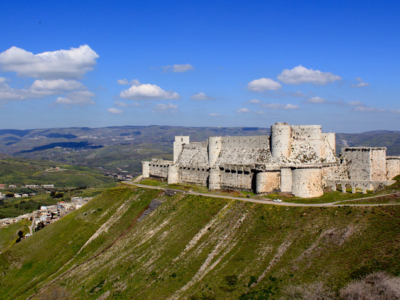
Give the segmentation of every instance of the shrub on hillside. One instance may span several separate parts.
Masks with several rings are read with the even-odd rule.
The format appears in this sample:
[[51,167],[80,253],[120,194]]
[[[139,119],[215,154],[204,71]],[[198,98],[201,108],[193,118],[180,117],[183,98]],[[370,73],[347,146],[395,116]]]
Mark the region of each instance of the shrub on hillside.
[[48,289],[44,291],[39,295],[38,299],[41,300],[71,300],[73,299],[71,295],[67,290],[65,287],[59,286],[53,286]]
[[287,299],[292,300],[296,299],[297,300],[331,300],[336,299],[334,292],[327,287],[321,282],[317,282],[312,284],[306,285],[298,285],[296,286],[292,285],[285,288],[283,293],[284,295],[281,300]]
[[393,277],[384,272],[375,272],[365,277],[364,279],[352,281],[351,283],[340,291],[340,295],[341,299],[348,300],[356,300],[360,299],[369,300],[385,300],[400,299],[400,277]]

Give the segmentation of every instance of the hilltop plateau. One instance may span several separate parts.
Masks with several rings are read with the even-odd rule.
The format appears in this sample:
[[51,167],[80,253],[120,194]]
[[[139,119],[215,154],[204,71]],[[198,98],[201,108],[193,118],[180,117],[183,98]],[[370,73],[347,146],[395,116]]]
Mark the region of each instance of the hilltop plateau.
[[167,193],[161,190],[152,190],[135,187],[120,186],[103,192],[83,207],[0,254],[0,299],[48,299],[49,295],[59,295],[59,299],[281,299],[301,299],[290,296],[291,291],[309,290],[327,296],[323,299],[334,299],[352,281],[364,278],[375,271],[385,271],[388,275],[372,275],[376,277],[400,276],[400,266],[398,259],[400,252],[399,234],[400,206],[351,207],[347,206],[331,207],[288,207],[260,204],[180,193]]

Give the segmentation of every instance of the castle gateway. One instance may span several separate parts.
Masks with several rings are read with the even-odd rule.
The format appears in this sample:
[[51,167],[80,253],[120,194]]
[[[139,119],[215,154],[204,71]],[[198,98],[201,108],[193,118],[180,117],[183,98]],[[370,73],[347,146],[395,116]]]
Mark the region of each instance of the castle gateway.
[[400,173],[400,157],[386,157],[386,148],[354,147],[343,148],[340,156],[336,157],[336,146],[335,133],[322,133],[320,125],[304,125],[296,126],[285,123],[277,123],[271,126],[271,136],[241,136],[209,137],[207,141],[190,143],[189,136],[176,136],[173,145],[173,161],[158,159],[142,162],[142,172],[143,178],[154,177],[166,178],[169,184],[183,183],[207,186],[210,190],[233,189],[253,191],[258,194],[266,194],[278,191],[291,193],[296,196],[305,198],[322,196],[325,187],[331,187],[334,191],[339,183],[345,191],[347,185],[351,186],[354,193],[361,188],[365,194],[367,189],[373,189],[380,185],[387,185],[392,183],[391,179]]

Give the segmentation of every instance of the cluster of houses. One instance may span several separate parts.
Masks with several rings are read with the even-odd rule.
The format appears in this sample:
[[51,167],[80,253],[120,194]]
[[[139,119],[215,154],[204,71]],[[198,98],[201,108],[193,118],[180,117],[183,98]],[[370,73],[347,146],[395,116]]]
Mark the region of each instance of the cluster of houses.
[[[21,185],[21,188],[43,188],[45,189],[54,188],[54,184],[46,184],[42,185],[32,184],[30,185]],[[7,186],[6,184],[0,184],[0,189],[15,189],[19,187],[15,184],[11,184]]]
[[133,176],[132,175],[120,174],[112,174],[106,173],[105,175],[109,177],[111,177],[115,179],[120,181],[129,180],[133,179]]
[[75,210],[81,208],[85,204],[90,201],[94,197],[85,197],[87,198],[79,197],[72,197],[70,202],[62,201],[58,202],[57,205],[43,206],[38,210],[13,218],[8,218],[0,219],[0,228],[11,224],[16,223],[24,219],[32,220],[32,228],[35,232],[39,228],[46,226],[58,220],[69,213]]

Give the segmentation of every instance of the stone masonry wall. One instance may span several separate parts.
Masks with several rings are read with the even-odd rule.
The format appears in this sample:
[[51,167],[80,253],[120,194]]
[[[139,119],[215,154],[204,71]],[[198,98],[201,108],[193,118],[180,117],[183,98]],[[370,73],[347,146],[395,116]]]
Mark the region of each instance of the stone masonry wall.
[[371,151],[371,180],[385,180],[387,179],[386,160],[386,148],[373,148]]
[[359,147],[355,148],[342,148],[342,152],[347,162],[349,178],[351,180],[371,180],[371,153],[370,148],[364,147]]
[[235,189],[248,190],[252,190],[253,186],[252,185],[254,173],[250,172],[241,171],[233,170],[222,170],[221,173],[221,189]]
[[180,167],[179,170],[179,174],[180,182],[184,183],[201,185],[202,186],[207,186],[209,174],[207,168],[195,167]]
[[150,162],[149,168],[150,172],[150,176],[160,177],[163,178],[167,178],[168,174],[168,168],[169,164],[163,164],[154,162]]
[[387,157],[386,160],[387,178],[389,180],[391,180],[396,176],[400,174],[400,157]]

